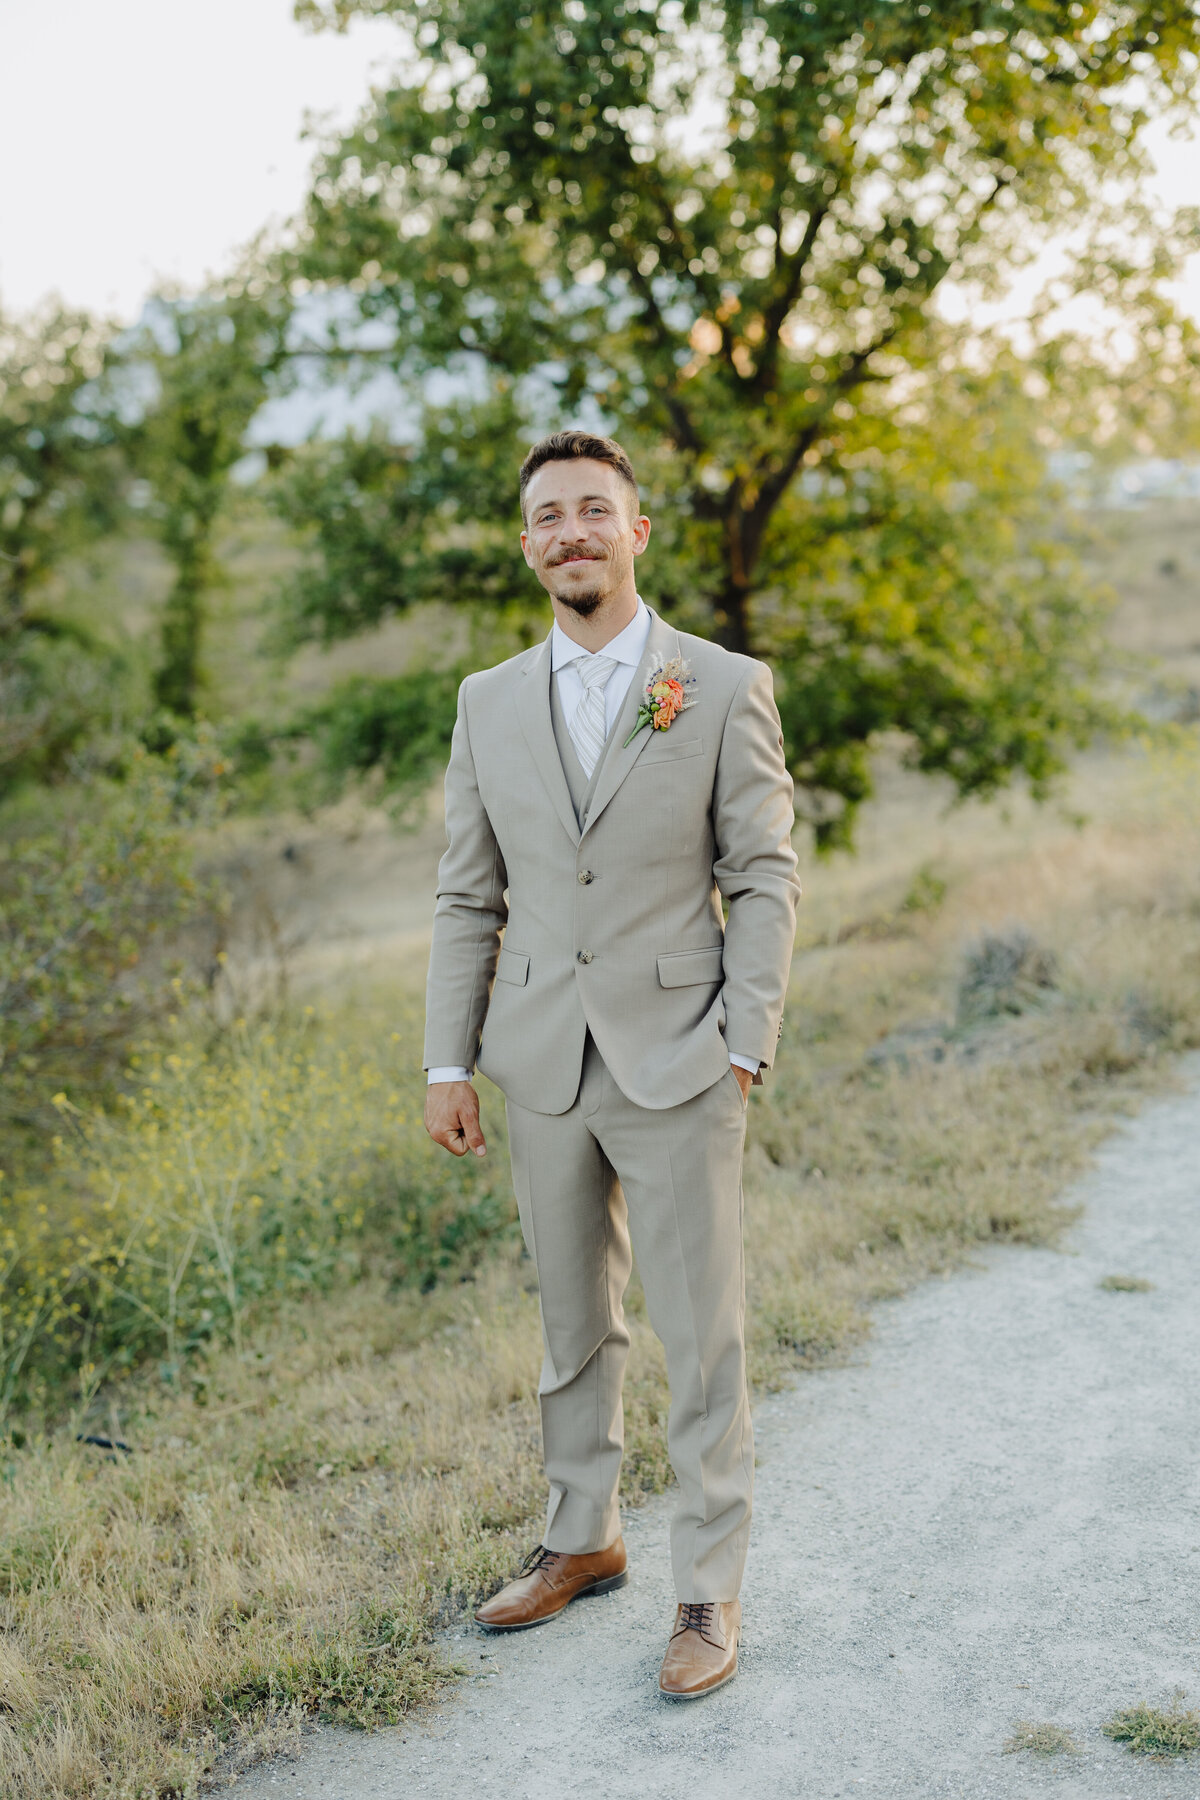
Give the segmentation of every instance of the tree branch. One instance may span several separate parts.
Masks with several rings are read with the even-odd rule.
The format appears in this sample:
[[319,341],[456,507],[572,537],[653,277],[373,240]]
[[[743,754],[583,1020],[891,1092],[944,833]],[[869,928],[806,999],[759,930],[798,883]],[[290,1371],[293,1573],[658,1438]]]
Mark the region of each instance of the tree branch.
[[[643,302],[652,334],[660,350],[671,352],[675,346],[675,338],[663,317],[649,280],[641,271],[632,258],[623,259],[629,279]],[[674,424],[679,446],[694,455],[702,454],[703,446],[689,413],[678,393],[667,390],[660,397]]]
[[781,330],[793,305],[803,277],[803,271],[829,211],[834,196],[830,196],[825,204],[813,207],[809,214],[801,244],[781,265],[787,270],[783,286],[764,313],[764,343],[762,356],[758,359],[755,374],[749,381],[753,391],[760,394],[767,392],[774,382],[778,367]]

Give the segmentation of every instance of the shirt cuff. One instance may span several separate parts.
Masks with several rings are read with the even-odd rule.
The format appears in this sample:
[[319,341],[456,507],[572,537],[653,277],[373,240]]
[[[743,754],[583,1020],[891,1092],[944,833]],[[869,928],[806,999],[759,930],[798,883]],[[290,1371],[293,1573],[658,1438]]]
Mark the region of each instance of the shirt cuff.
[[428,1071],[428,1084],[467,1081],[471,1079],[470,1071],[464,1066],[431,1067]]
[[744,1069],[753,1074],[757,1074],[762,1066],[759,1059],[746,1057],[731,1051],[729,1057],[731,1065]]

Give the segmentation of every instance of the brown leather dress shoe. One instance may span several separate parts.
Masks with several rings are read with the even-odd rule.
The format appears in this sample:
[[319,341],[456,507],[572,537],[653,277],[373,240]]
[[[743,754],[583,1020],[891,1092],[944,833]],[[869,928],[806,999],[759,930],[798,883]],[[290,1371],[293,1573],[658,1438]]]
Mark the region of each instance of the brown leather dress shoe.
[[526,1558],[518,1575],[475,1612],[476,1621],[489,1630],[526,1630],[550,1620],[576,1598],[586,1595],[601,1595],[623,1587],[628,1580],[626,1550],[620,1537],[605,1550],[578,1555],[554,1552],[540,1545]]
[[682,1603],[678,1606],[675,1626],[660,1670],[659,1687],[663,1694],[676,1699],[690,1699],[702,1697],[728,1682],[737,1673],[741,1615],[739,1601],[723,1603]]

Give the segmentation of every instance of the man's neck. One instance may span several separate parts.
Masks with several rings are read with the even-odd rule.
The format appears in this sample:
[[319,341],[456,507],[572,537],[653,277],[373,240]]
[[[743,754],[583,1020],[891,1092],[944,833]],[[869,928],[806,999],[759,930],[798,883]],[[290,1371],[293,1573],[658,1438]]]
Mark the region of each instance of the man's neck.
[[639,600],[635,589],[606,601],[591,615],[583,617],[551,596],[551,602],[555,619],[562,632],[574,642],[593,654],[601,650],[632,622],[638,611]]

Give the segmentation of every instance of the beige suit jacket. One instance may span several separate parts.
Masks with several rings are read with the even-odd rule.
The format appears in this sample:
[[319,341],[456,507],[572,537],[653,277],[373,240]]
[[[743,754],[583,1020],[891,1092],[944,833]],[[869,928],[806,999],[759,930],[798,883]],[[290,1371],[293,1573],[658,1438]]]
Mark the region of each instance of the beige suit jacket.
[[[576,1098],[588,1030],[619,1087],[634,1104],[656,1110],[682,1104],[729,1070],[729,1047],[768,1066],[774,1059],[791,959],[798,884],[790,839],[795,815],[769,668],[672,628],[652,613],[647,649],[610,740],[581,826],[576,816],[552,730],[550,641],[468,679],[461,687],[446,788],[447,850],[440,864],[427,997],[426,1067],[476,1064],[520,1107],[547,1114],[564,1113]],[[694,703],[663,733],[645,727],[625,746],[650,669],[677,655],[691,664]]]

